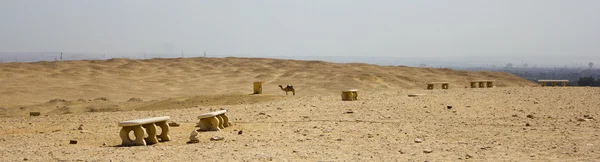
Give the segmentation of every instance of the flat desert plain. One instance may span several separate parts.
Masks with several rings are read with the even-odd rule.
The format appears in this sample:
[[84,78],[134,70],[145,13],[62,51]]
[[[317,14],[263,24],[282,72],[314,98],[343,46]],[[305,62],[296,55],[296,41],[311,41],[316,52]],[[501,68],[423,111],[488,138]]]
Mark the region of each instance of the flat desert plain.
[[[600,159],[599,120],[600,88],[582,87],[542,87],[513,75],[500,72],[474,72],[429,68],[417,68],[401,66],[380,66],[354,63],[340,64],[317,61],[306,61],[251,58],[180,58],[143,60],[115,59],[100,61],[71,61],[0,64],[0,161],[268,161],[595,161]],[[171,141],[145,146],[122,147],[118,122],[128,120],[166,115],[181,126],[170,128]],[[198,115],[221,109],[226,108],[233,125],[220,131],[198,132],[199,143],[187,144],[191,132],[197,129]],[[496,88],[467,88],[469,80],[495,80]],[[340,94],[344,89],[358,89],[358,101],[342,101]],[[425,90],[426,82],[450,81],[450,89]],[[264,81],[263,94],[251,95],[253,81]],[[297,95],[286,95],[277,85],[293,84]],[[29,112],[40,112],[41,116],[29,116]],[[219,141],[210,141],[215,136],[225,138]],[[416,97],[408,97],[409,94],[423,94]],[[78,144],[68,144],[75,139]]]

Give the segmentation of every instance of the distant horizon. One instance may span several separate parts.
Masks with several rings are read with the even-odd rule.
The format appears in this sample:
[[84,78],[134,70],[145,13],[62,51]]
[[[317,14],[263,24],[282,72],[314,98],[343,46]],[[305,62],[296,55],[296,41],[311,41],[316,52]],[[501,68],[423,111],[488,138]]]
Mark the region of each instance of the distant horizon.
[[[262,55],[240,54],[214,54],[207,52],[207,57],[220,58],[228,57],[261,58],[287,59],[302,60],[315,60],[338,63],[365,63],[386,66],[409,66],[418,67],[424,64],[428,67],[472,68],[477,67],[483,67],[488,68],[494,66],[498,68],[504,67],[507,64],[512,63],[514,67],[519,67],[526,63],[530,67],[562,67],[566,66],[572,68],[588,68],[588,62],[597,63],[600,67],[600,61],[589,61],[594,56],[580,56],[573,58],[565,56],[550,58],[543,58],[544,62],[554,61],[560,63],[548,63],[544,64],[539,61],[540,57],[523,57],[520,59],[514,59],[513,57],[481,56],[460,57],[450,56],[435,57],[417,56],[315,56],[305,55],[301,56],[285,55]],[[100,52],[92,53],[63,52],[63,60],[104,60],[114,58],[146,59],[159,58],[180,58],[182,53],[171,53],[150,52],[128,53],[102,53]],[[0,62],[16,62],[27,62],[50,61],[59,60],[60,52],[0,52]],[[204,53],[187,53],[183,52],[183,58],[198,57],[204,57]],[[571,61],[564,61],[571,59]]]

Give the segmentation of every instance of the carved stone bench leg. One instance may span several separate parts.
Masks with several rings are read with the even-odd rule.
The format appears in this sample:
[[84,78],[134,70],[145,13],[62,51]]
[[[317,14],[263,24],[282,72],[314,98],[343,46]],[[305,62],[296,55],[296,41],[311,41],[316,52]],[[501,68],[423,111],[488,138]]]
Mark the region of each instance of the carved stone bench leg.
[[353,100],[357,100],[357,96],[358,96],[357,92],[353,92]]
[[471,88],[476,88],[477,86],[477,84],[476,86],[477,82],[471,82],[470,84]]
[[478,82],[479,88],[485,88],[484,82]]
[[[132,146],[136,145],[141,146],[145,146],[146,144],[145,139],[144,141],[145,132],[144,127],[143,129],[141,125],[136,125],[138,126],[125,126],[121,129],[120,134],[121,139],[122,137],[122,146]],[[129,132],[133,131],[136,138],[135,140],[130,139],[129,136]]]
[[432,90],[434,88],[434,84],[427,84],[427,88],[428,90]]
[[551,85],[552,83],[552,87],[556,87],[556,82],[552,82]]
[[200,129],[200,130],[205,131],[219,131],[220,129],[218,125],[219,125],[219,119],[216,117],[207,117],[209,118],[204,118],[200,119],[199,125]]
[[143,129],[144,127],[148,136],[149,137],[145,138],[145,143],[149,145],[158,143],[158,139],[156,137],[156,125],[155,127],[154,123],[152,123],[148,124],[142,125]]
[[216,118],[217,118],[219,122],[218,123],[218,128],[220,129],[224,129],[225,128],[224,125],[224,120],[221,115],[217,115]]
[[487,82],[487,88],[492,88],[493,86],[493,82]]
[[161,128],[161,134],[157,135],[156,137],[160,139],[160,141],[170,141],[170,136],[168,135],[170,127],[169,126],[167,123],[167,121],[164,121],[160,122],[154,123]]
[[224,127],[228,127],[233,125],[232,124],[229,120],[229,118],[226,114],[222,114],[220,115],[223,120],[222,122]]
[[449,88],[449,84],[442,84],[441,88],[442,86],[442,89],[448,89]]

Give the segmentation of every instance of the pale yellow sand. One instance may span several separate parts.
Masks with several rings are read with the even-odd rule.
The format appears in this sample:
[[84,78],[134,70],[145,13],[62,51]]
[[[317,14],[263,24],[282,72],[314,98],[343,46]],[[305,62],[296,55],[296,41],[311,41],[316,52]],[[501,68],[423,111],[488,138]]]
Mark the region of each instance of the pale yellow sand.
[[[83,160],[122,161],[260,161],[264,160],[285,161],[385,161],[404,160],[456,161],[460,159],[478,161],[514,160],[521,161],[587,161],[600,159],[600,150],[598,114],[600,89],[577,87],[537,87],[532,83],[509,74],[485,72],[481,73],[447,70],[400,67],[384,67],[362,64],[341,64],[285,60],[236,58],[214,59],[195,58],[191,59],[174,59],[87,61],[0,64],[0,116],[0,147],[1,161],[17,161],[25,159],[35,161]],[[172,141],[144,147],[117,147],[120,143],[118,122],[131,119],[166,115],[182,125],[171,129]],[[235,125],[218,132],[203,132],[199,134],[200,144],[186,144],[190,132],[195,129],[196,115],[220,108],[228,108],[230,117]],[[487,89],[464,88],[470,79],[494,79],[499,87]],[[341,101],[341,89],[359,88],[359,101]],[[449,90],[425,90],[425,82],[444,81],[452,82]],[[287,96],[277,88],[278,84],[293,84],[297,91],[297,96]],[[263,95],[252,95],[252,81],[261,80],[266,82]],[[209,141],[212,136],[225,136],[225,141]],[[43,116],[29,117],[29,111],[41,111]],[[78,140],[78,144],[69,145],[71,139]],[[82,123],[85,131],[75,130]],[[407,94],[426,94],[409,98]],[[423,143],[414,143],[415,138],[421,138]],[[585,114],[595,119],[583,120]],[[424,149],[431,149],[433,153],[424,153]]]

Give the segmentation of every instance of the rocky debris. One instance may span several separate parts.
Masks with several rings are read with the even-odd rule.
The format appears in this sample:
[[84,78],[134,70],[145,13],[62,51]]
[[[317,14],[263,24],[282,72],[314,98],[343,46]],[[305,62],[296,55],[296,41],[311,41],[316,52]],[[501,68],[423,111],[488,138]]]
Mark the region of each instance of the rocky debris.
[[277,107],[277,110],[282,110],[282,108],[281,107]]
[[419,138],[417,138],[413,141],[415,141],[415,143],[421,143],[423,141]]
[[142,99],[138,98],[131,98],[126,102],[139,102],[144,101]]
[[79,130],[84,130],[83,125],[84,124],[80,124],[78,128],[76,129]]
[[447,109],[452,109],[452,106],[447,106],[446,105]]
[[79,142],[76,140],[70,140],[69,144],[77,144]]
[[473,156],[469,154],[466,154],[465,157],[465,159],[469,159],[474,157]]
[[47,102],[50,103],[56,103],[63,102],[67,102],[67,100],[56,98],[58,99],[53,99]]
[[581,122],[589,120],[590,119],[579,118],[576,120]]
[[257,115],[266,115],[266,113],[262,112],[261,112]]
[[180,125],[180,124],[172,121],[167,124],[171,127],[179,127]]
[[512,117],[519,117],[517,116],[519,115],[516,114],[512,115]]
[[525,126],[531,126],[531,124],[527,123],[526,122]]
[[29,112],[30,116],[39,116],[42,114],[39,112],[30,112],[30,114]]
[[431,149],[424,149],[423,152],[426,153],[431,153],[434,151]]
[[219,141],[224,140],[224,137],[217,136],[213,136],[213,138],[212,136],[210,140],[213,141]]
[[243,131],[241,129],[239,132],[238,130],[238,135],[242,135]]
[[348,110],[344,113],[349,114],[355,113],[356,112],[352,110]]
[[535,119],[535,116],[531,114],[529,114],[525,117],[533,119],[534,117]]
[[343,141],[343,139],[339,138],[337,139],[335,140],[337,141]]
[[103,142],[102,146],[106,146],[108,144],[105,142]]
[[197,139],[198,132],[195,130],[193,130],[190,134],[190,138],[189,136],[190,141],[187,142],[188,144],[193,143],[198,143],[200,142],[198,138]]
[[109,101],[109,99],[105,97],[101,97],[94,99],[94,101]]
[[594,118],[592,116],[588,115],[584,115],[584,118],[587,119],[593,120]]

